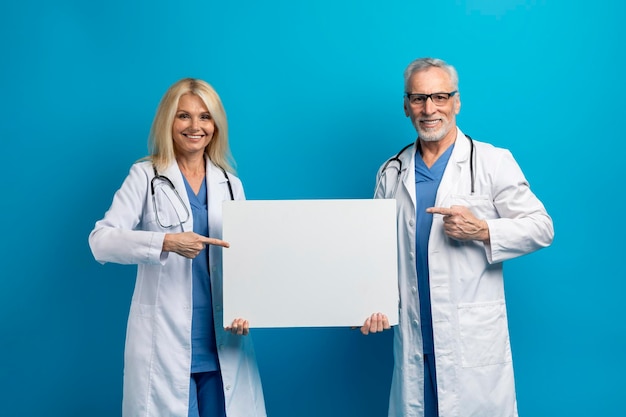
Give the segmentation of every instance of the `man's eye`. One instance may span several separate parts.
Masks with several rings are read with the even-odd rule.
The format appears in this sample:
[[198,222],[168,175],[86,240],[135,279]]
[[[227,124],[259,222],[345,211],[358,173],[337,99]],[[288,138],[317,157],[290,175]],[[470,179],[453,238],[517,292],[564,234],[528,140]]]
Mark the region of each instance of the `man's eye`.
[[422,95],[415,95],[417,96],[413,96],[412,101],[416,103],[422,103],[424,102],[426,97]]
[[437,101],[444,101],[448,98],[446,94],[437,94],[433,96],[433,99]]

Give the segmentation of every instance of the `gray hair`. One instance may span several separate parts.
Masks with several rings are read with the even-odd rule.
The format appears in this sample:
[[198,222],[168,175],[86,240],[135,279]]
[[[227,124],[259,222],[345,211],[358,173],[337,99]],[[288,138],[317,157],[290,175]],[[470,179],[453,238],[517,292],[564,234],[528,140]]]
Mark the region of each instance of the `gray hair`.
[[419,58],[411,62],[406,68],[404,72],[404,81],[405,89],[406,91],[411,76],[417,72],[425,70],[433,67],[440,68],[447,72],[450,77],[454,89],[458,91],[458,74],[455,68],[441,59],[424,57],[426,58]]

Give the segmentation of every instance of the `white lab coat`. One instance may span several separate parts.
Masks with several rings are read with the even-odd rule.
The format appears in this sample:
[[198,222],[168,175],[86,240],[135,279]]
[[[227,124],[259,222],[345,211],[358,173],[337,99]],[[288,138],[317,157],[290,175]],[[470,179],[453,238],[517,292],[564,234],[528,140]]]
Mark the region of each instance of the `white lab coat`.
[[[150,189],[150,182],[154,175],[151,162],[140,162],[133,165],[121,188],[116,192],[111,206],[102,220],[98,221],[88,239],[95,258],[102,263],[138,264],[138,271],[128,319],[125,352],[123,410],[123,417],[188,417],[191,356],[192,284],[192,260],[173,253],[161,252],[165,233],[181,231],[180,226],[171,230],[161,228],[156,221]],[[240,336],[224,331],[222,308],[222,266],[221,247],[209,246],[209,261],[215,328],[219,360],[223,381],[227,417],[265,417],[266,413],[259,374],[250,336]],[[222,201],[231,199],[224,174],[217,166],[207,161],[206,176],[207,182],[209,226],[211,237],[222,238]],[[160,173],[171,180],[190,213],[191,209],[182,175],[176,162]],[[245,199],[244,192],[239,179],[229,173],[235,199]],[[193,231],[192,216],[183,225],[184,231]]]
[[[460,242],[447,237],[443,229],[443,215],[434,215],[428,248],[433,327],[440,417],[517,417],[512,358],[509,338],[502,270],[502,261],[526,254],[551,244],[553,237],[552,221],[542,204],[531,191],[521,170],[509,151],[475,140],[475,193],[470,195],[470,142],[457,128],[457,139],[437,193],[435,207],[468,206],[476,216],[487,221],[490,233],[490,245],[475,241]],[[376,198],[392,198],[396,185],[400,306],[400,324],[394,330],[394,365],[389,412],[390,417],[423,417],[424,371],[415,257],[416,207],[414,163],[415,149],[414,145],[401,154],[402,168],[398,183],[395,169],[389,168],[383,177],[378,172]]]

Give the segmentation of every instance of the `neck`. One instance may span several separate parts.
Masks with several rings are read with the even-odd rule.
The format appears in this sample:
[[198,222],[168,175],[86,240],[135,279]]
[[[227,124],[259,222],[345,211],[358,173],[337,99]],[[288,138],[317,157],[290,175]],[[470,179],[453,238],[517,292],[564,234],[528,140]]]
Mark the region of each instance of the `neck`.
[[424,162],[429,169],[445,151],[455,142],[456,138],[456,129],[453,130],[453,135],[449,134],[445,136],[445,137],[438,141],[425,141],[419,138],[419,147],[420,153]]
[[182,173],[187,177],[191,176],[196,177],[203,177],[206,171],[204,155],[200,155],[202,156],[190,158],[186,157],[177,157],[177,163]]

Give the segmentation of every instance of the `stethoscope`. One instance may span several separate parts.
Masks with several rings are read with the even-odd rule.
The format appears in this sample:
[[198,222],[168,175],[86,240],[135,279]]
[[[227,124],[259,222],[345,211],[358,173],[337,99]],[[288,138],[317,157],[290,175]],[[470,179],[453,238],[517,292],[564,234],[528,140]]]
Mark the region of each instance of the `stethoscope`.
[[[384,176],[385,179],[387,174],[387,169],[391,168],[396,169],[396,175],[397,175],[395,187],[393,191],[392,197],[395,197],[399,183],[403,164],[400,156],[415,143],[411,143],[404,147],[393,157],[388,160],[382,167],[378,182],[377,182],[374,195],[376,195]],[[471,194],[474,194],[475,188],[474,161],[474,143],[472,139],[469,135],[465,135],[470,143],[470,170],[471,190]],[[420,144],[418,139],[417,150],[418,152],[420,148]]]
[[[188,209],[174,185],[172,181],[167,176],[158,174],[158,172],[155,165],[153,164],[154,177],[152,179],[150,184],[153,207],[157,222],[162,228],[171,228],[177,226],[181,226],[188,221],[191,215]],[[165,197],[168,199],[174,210],[178,219],[178,223],[170,224],[164,224],[159,217],[159,210],[157,210],[157,204],[155,194],[155,181],[161,181],[169,187],[173,193],[174,198],[176,198],[176,202],[172,201],[172,198],[166,193],[164,193]],[[230,199],[234,201],[234,195],[231,183],[228,175],[225,169],[219,166],[220,170],[223,172],[229,191]],[[176,207],[181,206],[184,210],[182,217]]]

